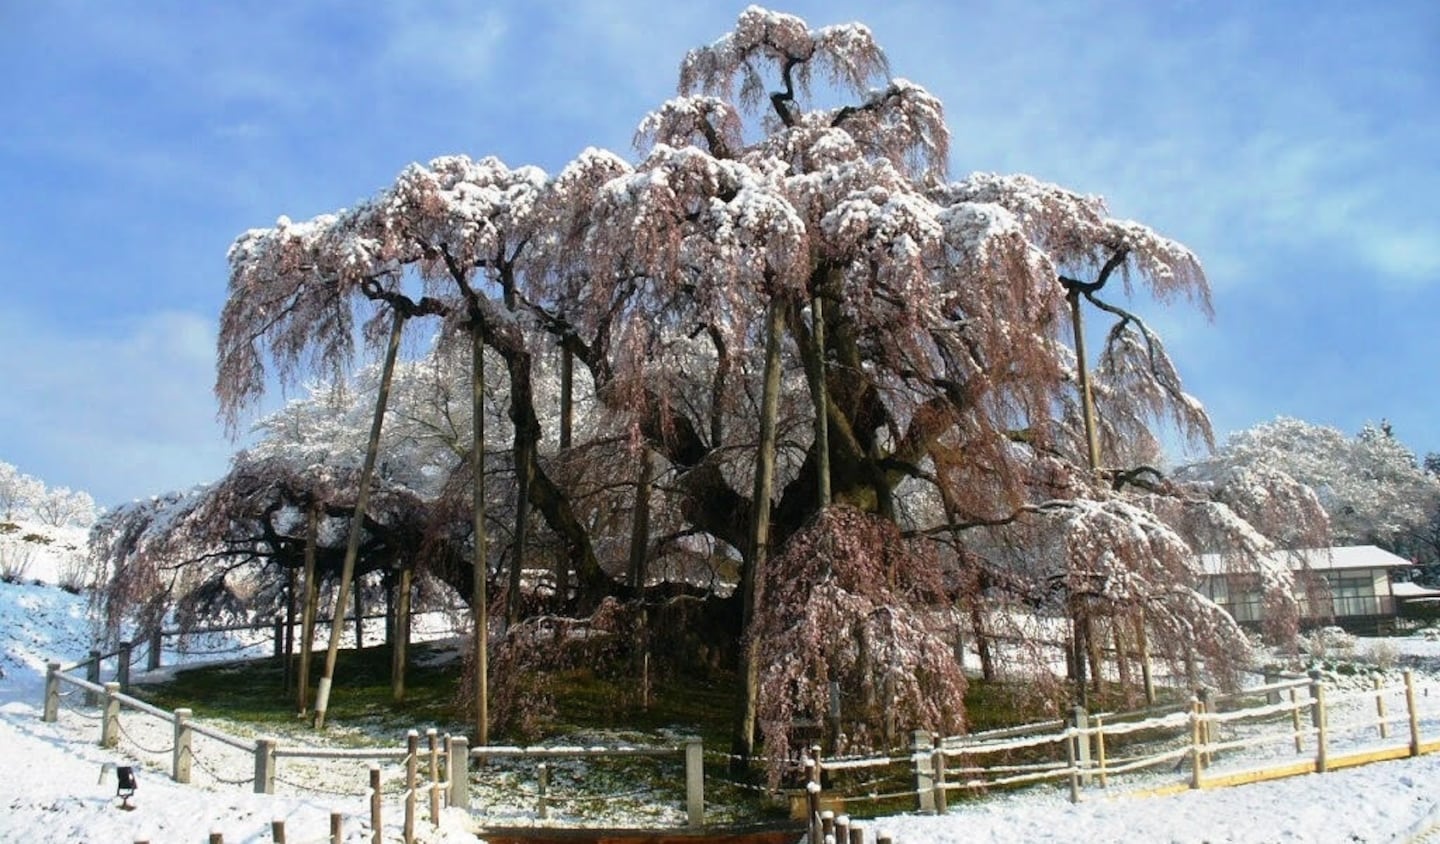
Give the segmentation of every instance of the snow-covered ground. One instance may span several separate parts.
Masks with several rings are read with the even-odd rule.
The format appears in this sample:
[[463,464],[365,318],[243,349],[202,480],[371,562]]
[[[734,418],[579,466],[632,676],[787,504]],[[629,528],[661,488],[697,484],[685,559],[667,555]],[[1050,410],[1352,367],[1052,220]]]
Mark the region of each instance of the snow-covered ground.
[[[52,724],[42,721],[43,674],[47,660],[79,661],[91,647],[85,598],[46,584],[0,583],[0,806],[0,841],[198,842],[219,831],[227,842],[270,841],[272,820],[284,819],[289,841],[327,841],[331,812],[343,813],[346,841],[370,841],[363,786],[348,788],[350,795],[253,795],[248,784],[228,785],[198,769],[195,785],[176,785],[158,768],[142,767],[158,758],[131,749],[105,750],[97,746],[98,723],[71,711]],[[868,822],[869,830],[889,830],[898,844],[921,842],[1111,841],[1182,842],[1399,842],[1414,840],[1440,823],[1440,754],[1260,784],[1159,797],[1107,796],[1092,788],[1080,804],[1069,804],[1062,789],[1043,789],[966,805],[943,817],[899,816]],[[432,827],[424,810],[417,828],[419,840],[430,842],[474,841],[468,816],[457,810],[447,810],[439,827]],[[134,811],[121,810],[105,763],[133,764],[142,764]],[[1440,643],[1406,636],[1379,646],[1440,665]],[[384,840],[400,840],[401,811],[398,801],[391,799],[385,810]],[[165,745],[163,730],[146,736],[134,725],[137,739]],[[247,776],[245,754],[235,753],[236,779]]]

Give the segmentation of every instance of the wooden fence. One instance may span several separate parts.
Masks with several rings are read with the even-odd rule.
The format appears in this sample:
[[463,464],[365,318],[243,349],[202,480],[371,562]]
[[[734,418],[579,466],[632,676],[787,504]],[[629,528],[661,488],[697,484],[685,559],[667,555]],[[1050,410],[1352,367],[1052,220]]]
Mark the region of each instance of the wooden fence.
[[[855,815],[865,804],[911,800],[913,810],[945,814],[952,797],[1048,782],[1067,788],[1072,802],[1079,802],[1087,788],[1109,789],[1125,781],[1134,793],[1153,795],[1255,782],[1440,751],[1440,739],[1424,740],[1413,672],[1404,671],[1402,683],[1385,685],[1376,677],[1367,688],[1339,692],[1314,676],[1275,682],[1224,696],[1202,689],[1187,703],[1132,712],[1090,714],[1077,707],[1070,718],[941,739],[925,731],[915,732],[907,755],[822,759],[818,746],[810,749],[807,799],[812,828],[819,824],[824,810],[850,809]],[[1335,721],[1336,712],[1359,713],[1344,721]],[[909,788],[882,787],[908,779]],[[871,779],[857,784],[862,773]]]
[[[230,785],[252,784],[255,793],[275,794],[280,760],[351,760],[370,763],[368,788],[375,841],[379,842],[381,795],[380,761],[403,767],[404,839],[411,843],[421,800],[428,802],[430,822],[437,825],[444,806],[471,809],[472,761],[477,768],[491,759],[524,758],[539,760],[643,757],[683,759],[684,770],[685,815],[688,827],[704,826],[704,776],[701,740],[692,738],[679,745],[656,747],[531,747],[491,746],[470,748],[465,736],[441,736],[433,729],[426,731],[423,747],[419,731],[409,730],[405,747],[333,748],[282,745],[278,739],[267,737],[245,740],[195,720],[191,709],[164,710],[124,693],[118,680],[101,683],[72,676],[56,661],[47,665],[42,720],[56,722],[66,696],[83,693],[86,707],[98,707],[99,742],[102,747],[118,747],[122,735],[140,749],[154,755],[170,755],[170,778],[179,783],[191,783],[193,765],[201,764],[194,753],[197,735],[253,758],[253,774],[239,779],[226,779],[214,769],[206,769],[212,778]],[[122,727],[121,714],[127,708],[169,725],[173,742],[166,748],[145,747]],[[550,791],[546,760],[536,767],[540,785],[536,810],[543,819],[551,802],[564,797]],[[93,659],[79,665],[89,667],[101,662]],[[288,783],[304,791],[307,785]]]

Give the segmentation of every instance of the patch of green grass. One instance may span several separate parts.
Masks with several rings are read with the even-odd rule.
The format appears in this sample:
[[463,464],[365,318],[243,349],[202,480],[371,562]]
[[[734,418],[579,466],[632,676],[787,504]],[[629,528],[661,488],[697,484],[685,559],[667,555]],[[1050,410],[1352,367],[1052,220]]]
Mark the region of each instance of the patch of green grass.
[[[326,723],[352,725],[359,721],[379,732],[402,731],[428,724],[458,729],[464,722],[464,713],[455,706],[459,661],[430,663],[433,649],[424,643],[411,646],[412,663],[406,674],[405,700],[397,703],[392,698],[390,683],[391,648],[385,645],[339,652]],[[227,664],[178,669],[167,682],[137,686],[138,695],[163,708],[191,707],[197,717],[212,717],[275,727],[297,723],[294,671],[289,692],[285,687],[284,657],[271,657]],[[311,706],[313,711],[314,689],[324,665],[325,654],[319,651],[312,657]]]

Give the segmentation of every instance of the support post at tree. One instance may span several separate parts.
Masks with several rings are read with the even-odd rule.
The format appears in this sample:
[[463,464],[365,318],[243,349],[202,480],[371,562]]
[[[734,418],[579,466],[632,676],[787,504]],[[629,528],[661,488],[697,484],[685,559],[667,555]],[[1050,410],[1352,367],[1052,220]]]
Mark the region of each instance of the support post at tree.
[[932,734],[926,730],[914,730],[912,734],[912,760],[917,812],[932,813],[936,810],[934,787],[934,769],[931,757],[933,748]]
[[1328,772],[1328,721],[1325,703],[1325,688],[1322,682],[1318,671],[1311,671],[1310,691],[1312,700],[1312,721],[1316,734],[1317,747],[1316,752],[1316,771],[1320,773]]
[[752,505],[749,557],[742,573],[742,635],[740,664],[742,704],[733,743],[733,755],[738,758],[731,768],[737,773],[746,768],[754,751],[754,736],[756,725],[759,681],[758,642],[753,634],[754,618],[762,586],[769,545],[771,498],[773,491],[775,454],[780,378],[780,346],[783,335],[785,308],[778,296],[772,298],[767,307],[765,358],[761,403],[760,442],[757,450]]
[[1412,669],[1405,669],[1403,673],[1410,735],[1409,752],[1412,757],[1420,755],[1420,733],[1414,683],[1414,673]]
[[475,668],[475,682],[476,714],[475,731],[477,746],[488,746],[488,647],[489,631],[487,585],[488,562],[485,519],[484,466],[485,444],[483,342],[478,324],[471,327],[471,386],[473,443],[471,459],[473,476],[472,481],[473,583],[472,590],[473,638],[473,660]]
[[158,621],[150,631],[149,650],[147,657],[147,671],[154,671],[160,669],[162,661],[163,633],[161,625]]
[[382,844],[383,838],[381,776],[378,764],[372,762],[369,766],[368,773],[370,797],[370,818],[372,831],[371,838],[372,844]]
[[[102,652],[97,649],[90,649],[89,658],[86,663],[86,681],[97,686],[100,682]],[[98,702],[98,697],[96,693],[88,689],[85,693],[85,700],[86,706],[96,706]]]
[[303,716],[307,713],[309,704],[309,686],[316,620],[318,609],[318,584],[316,578],[319,511],[316,504],[312,501],[307,510],[306,544],[304,550],[304,587],[305,591],[301,623],[301,646],[297,682],[297,712]]
[[413,844],[414,840],[417,811],[418,785],[419,732],[412,729],[407,732],[407,752],[405,768],[406,776],[406,790],[404,806],[403,835],[406,844]]
[[[340,640],[343,633],[344,613],[349,594],[364,525],[365,514],[369,499],[371,481],[378,452],[380,436],[405,318],[404,314],[397,309],[394,313],[366,453],[364,460],[339,583],[337,590],[324,671],[316,695],[315,729],[323,729],[337,660]],[[361,615],[357,607],[357,617]]]
[[394,632],[392,643],[392,700],[398,703],[404,700],[406,692],[406,676],[408,661],[408,649],[411,637],[412,587],[412,570],[408,565],[401,567],[398,578]]

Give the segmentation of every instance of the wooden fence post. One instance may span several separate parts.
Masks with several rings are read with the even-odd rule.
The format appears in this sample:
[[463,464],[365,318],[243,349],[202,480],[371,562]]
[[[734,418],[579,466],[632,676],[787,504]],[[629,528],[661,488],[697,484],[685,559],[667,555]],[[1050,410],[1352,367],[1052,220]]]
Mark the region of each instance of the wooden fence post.
[[1312,715],[1312,722],[1316,732],[1317,749],[1316,754],[1316,771],[1324,774],[1328,769],[1327,746],[1327,723],[1324,686],[1319,679],[1319,672],[1314,670],[1311,674],[1310,692],[1313,706]]
[[685,744],[685,771],[687,822],[690,827],[697,828],[704,826],[704,773],[702,740],[697,737],[688,739]]
[[1202,735],[1201,712],[1200,703],[1197,698],[1192,698],[1190,719],[1191,727],[1191,748],[1190,752],[1191,772],[1190,788],[1199,790],[1202,786],[1202,760],[1201,755]]
[[188,708],[174,709],[172,765],[172,778],[176,783],[188,784],[191,780],[192,760],[193,762],[192,743],[193,729],[190,723],[192,710]]
[[1210,689],[1202,686],[1196,690],[1196,697],[1199,702],[1202,730],[1202,742],[1206,749],[1202,753],[1203,766],[1208,767],[1213,761],[1213,755],[1209,748],[1214,738],[1214,727],[1213,722],[1209,717],[1214,711],[1212,704]]
[[1089,717],[1085,707],[1077,705],[1072,708],[1072,724],[1076,730],[1073,740],[1075,744],[1075,762],[1080,772],[1080,783],[1088,787],[1091,783],[1091,756],[1089,726]]
[[60,697],[59,692],[61,663],[52,661],[47,663],[45,694],[43,708],[43,722],[54,723],[58,718]]
[[272,838],[274,844],[286,844],[285,823],[283,819],[274,819],[271,824]]
[[208,837],[209,844],[223,844],[224,840],[223,833],[216,831],[212,831]]
[[1106,752],[1103,727],[1103,717],[1097,714],[1094,720],[1095,737],[1096,759],[1098,767],[1098,773],[1099,783],[1102,789],[1108,787],[1108,781],[1106,769]]
[[277,740],[273,738],[256,739],[254,753],[254,793],[261,794],[274,794],[275,772],[276,759],[275,754]]
[[273,636],[274,640],[273,651],[273,656],[278,657],[284,656],[284,645],[285,625],[283,621],[278,620],[273,623]]
[[382,816],[381,772],[378,764],[372,762],[369,766],[370,808],[370,817],[372,828],[372,844],[382,844],[382,832],[383,828]]
[[1379,675],[1373,678],[1373,686],[1376,693],[1375,697],[1378,723],[1379,738],[1384,739],[1388,737],[1388,727],[1386,715],[1386,710],[1381,681]]
[[548,819],[548,804],[549,770],[548,765],[544,762],[540,762],[537,766],[537,786],[538,790],[537,803],[537,813],[540,820]]
[[149,642],[149,650],[147,656],[147,671],[153,671],[157,670],[161,667],[162,661],[163,633],[161,627],[157,624],[150,633]]
[[1078,763],[1076,749],[1079,738],[1078,731],[1073,727],[1062,725],[1062,742],[1065,748],[1069,782],[1070,800],[1072,804],[1080,802],[1080,784]]
[[889,831],[881,830],[877,831],[876,844],[894,844],[893,836]]
[[331,840],[332,844],[343,844],[343,828],[342,816],[340,812],[332,812],[330,816],[330,822]]
[[1292,709],[1292,717],[1295,747],[1297,755],[1303,753],[1303,739],[1302,726],[1297,691],[1294,687],[1289,690],[1289,697]]
[[[856,823],[851,825],[849,831],[849,839],[848,844],[865,844],[866,830],[864,825]],[[847,844],[845,841],[840,844]]]
[[1410,734],[1410,753],[1411,757],[1420,755],[1420,737],[1414,683],[1414,671],[1407,668],[1403,673]]
[[406,793],[404,807],[404,819],[403,836],[406,844],[413,844],[414,838],[415,820],[417,809],[418,768],[419,736],[418,731],[411,729],[407,733],[406,780]]
[[107,748],[114,748],[118,743],[118,732],[120,708],[120,702],[117,696],[119,692],[119,683],[111,681],[104,684],[105,693],[104,710],[101,722],[101,729],[100,746]]
[[808,781],[806,785],[807,815],[807,825],[809,840],[813,842],[820,842],[820,819],[819,812],[821,788],[817,774]]
[[935,812],[934,796],[933,763],[930,758],[933,748],[932,734],[926,730],[915,730],[912,734],[912,761],[914,769],[914,783],[916,794],[916,809],[921,812]]
[[[1279,680],[1279,673],[1273,668],[1266,668],[1264,672],[1264,685],[1269,686],[1277,684]],[[1278,705],[1281,701],[1280,691],[1276,689],[1270,689],[1267,693],[1267,705]]]
[[434,727],[426,730],[428,749],[428,772],[430,796],[430,819],[433,826],[438,826],[440,822],[440,805],[439,748],[438,733]]
[[[89,659],[86,664],[86,680],[91,683],[99,685],[100,681],[100,673],[101,651],[93,648],[89,653]],[[96,706],[98,702],[98,695],[87,688],[85,696],[86,706]]]
[[121,693],[128,693],[130,689],[131,662],[133,651],[133,644],[129,641],[122,641],[118,645],[116,678],[119,684]]
[[833,811],[829,810],[824,810],[820,812],[820,842],[834,842],[835,820],[835,815]]
[[850,819],[848,815],[844,814],[840,814],[835,817],[834,826],[834,839],[837,844],[848,844],[849,840]]
[[450,736],[448,744],[448,752],[450,791],[449,806],[469,810],[468,767],[468,739],[463,736]]
[[934,801],[936,814],[948,814],[948,796],[946,792],[946,763],[945,754],[941,742],[937,742],[932,752],[934,791]]

